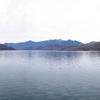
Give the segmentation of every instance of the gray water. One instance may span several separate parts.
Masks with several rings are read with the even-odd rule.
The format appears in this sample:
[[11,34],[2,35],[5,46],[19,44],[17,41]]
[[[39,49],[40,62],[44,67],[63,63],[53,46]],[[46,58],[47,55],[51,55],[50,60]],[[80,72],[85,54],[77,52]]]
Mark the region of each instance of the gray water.
[[100,100],[100,52],[67,52],[47,51],[0,51],[0,100]]

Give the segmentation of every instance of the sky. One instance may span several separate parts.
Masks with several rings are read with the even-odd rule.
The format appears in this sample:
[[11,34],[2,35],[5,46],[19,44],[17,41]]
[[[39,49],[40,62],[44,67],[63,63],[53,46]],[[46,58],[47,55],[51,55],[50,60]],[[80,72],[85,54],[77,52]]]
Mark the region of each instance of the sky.
[[34,41],[39,41],[51,39],[60,39],[69,40],[67,39],[77,40],[86,43],[92,41],[100,41],[100,0],[0,0],[0,41],[1,43],[8,42],[19,42],[31,40]]

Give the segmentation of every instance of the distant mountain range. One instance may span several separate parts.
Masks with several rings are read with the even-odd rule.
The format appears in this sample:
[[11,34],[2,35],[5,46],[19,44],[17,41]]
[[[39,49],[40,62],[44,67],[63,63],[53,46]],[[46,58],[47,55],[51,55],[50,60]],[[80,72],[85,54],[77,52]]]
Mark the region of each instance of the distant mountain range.
[[5,50],[6,48],[11,49],[15,48],[17,50],[57,50],[72,51],[91,51],[89,50],[93,51],[97,51],[98,50],[99,52],[100,48],[100,42],[97,42],[93,41],[89,43],[85,44],[81,42],[74,40],[58,40],[54,39],[56,40],[49,40],[37,42],[31,41],[22,42],[18,43],[6,43],[2,46],[6,46]]
[[100,42],[96,42],[94,43],[90,44],[92,43],[88,44],[85,44],[75,48],[72,48],[73,51],[100,51]]
[[37,42],[29,41],[18,43],[5,43],[4,45],[15,48],[15,49],[20,50],[71,50],[74,46],[74,48],[77,47],[81,46],[84,44],[82,42],[71,40],[47,40],[45,41]]
[[12,47],[6,46],[7,45],[0,44],[0,50],[16,50]]

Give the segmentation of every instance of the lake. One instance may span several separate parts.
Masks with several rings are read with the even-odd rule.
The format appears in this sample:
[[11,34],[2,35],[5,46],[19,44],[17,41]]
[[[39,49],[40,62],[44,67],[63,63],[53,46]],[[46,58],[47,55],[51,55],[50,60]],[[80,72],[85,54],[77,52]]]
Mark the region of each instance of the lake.
[[100,100],[100,52],[71,52],[51,51],[0,51],[0,100]]

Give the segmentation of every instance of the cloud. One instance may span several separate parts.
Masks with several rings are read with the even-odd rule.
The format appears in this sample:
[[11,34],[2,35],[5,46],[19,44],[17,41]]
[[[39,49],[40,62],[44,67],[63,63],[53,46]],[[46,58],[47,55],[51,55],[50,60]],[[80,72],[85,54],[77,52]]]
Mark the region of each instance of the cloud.
[[[1,0],[0,3],[0,42],[15,42],[20,41],[31,40],[40,41],[46,39],[52,39],[56,38],[69,39],[80,40],[78,41],[86,42],[94,40],[99,41],[100,25],[100,1],[98,0]],[[70,35],[67,34],[70,33]]]

